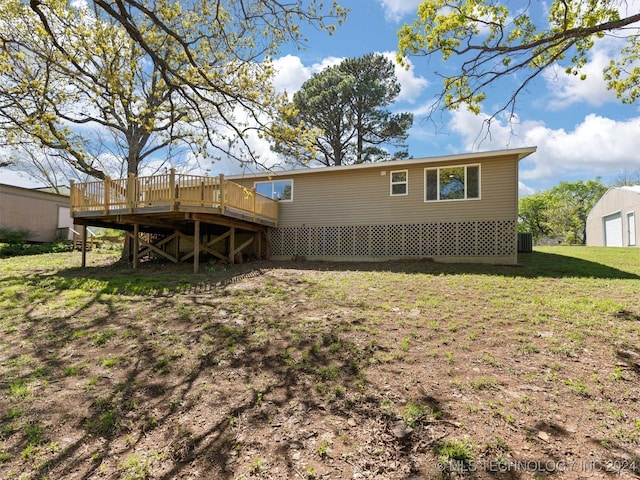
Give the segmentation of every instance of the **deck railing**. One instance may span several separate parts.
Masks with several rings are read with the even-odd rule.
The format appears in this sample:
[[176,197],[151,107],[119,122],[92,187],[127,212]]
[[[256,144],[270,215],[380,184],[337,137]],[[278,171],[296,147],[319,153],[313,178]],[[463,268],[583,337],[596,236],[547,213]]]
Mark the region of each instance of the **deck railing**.
[[183,205],[219,208],[222,213],[227,209],[237,210],[250,214],[254,220],[257,216],[278,222],[278,202],[272,199],[257,193],[254,187],[250,189],[225,179],[222,174],[217,177],[207,177],[175,173],[174,169],[170,173],[150,176],[137,177],[131,174],[128,178],[114,179],[107,177],[103,180],[79,183],[71,182],[71,214],[89,212],[101,213],[108,216],[110,212],[126,210],[133,212],[139,209],[157,206],[168,206],[174,210]]

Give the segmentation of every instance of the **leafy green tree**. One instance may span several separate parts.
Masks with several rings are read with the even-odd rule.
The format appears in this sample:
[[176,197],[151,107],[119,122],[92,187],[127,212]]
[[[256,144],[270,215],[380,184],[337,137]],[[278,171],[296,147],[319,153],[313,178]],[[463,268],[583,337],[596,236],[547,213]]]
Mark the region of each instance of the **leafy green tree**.
[[[44,31],[37,16],[21,0],[8,0],[0,6],[1,32],[5,47],[5,68],[0,69],[0,101],[3,107],[0,113],[6,143],[15,147],[15,163],[22,169],[34,168],[48,178],[65,169],[55,161],[61,160],[75,170],[97,178],[116,173],[137,173],[144,161],[154,153],[183,142],[197,151],[198,145],[192,128],[186,126],[193,118],[187,106],[178,102],[174,91],[166,85],[157,69],[145,66],[145,52],[129,39],[121,26],[101,20],[84,6],[57,5],[54,38]],[[65,45],[66,53],[61,53],[55,46],[55,41]]]
[[511,10],[506,2],[491,0],[425,0],[419,5],[416,18],[412,24],[405,24],[399,31],[398,57],[401,61],[408,56],[441,57],[443,61],[454,60],[460,62],[460,67],[442,74],[443,86],[436,106],[454,110],[463,105],[478,113],[487,91],[505,77],[519,76],[519,85],[509,94],[505,94],[506,100],[496,113],[509,109],[513,113],[518,95],[523,92],[531,81],[552,64],[564,63],[566,73],[586,78],[581,69],[586,65],[589,52],[597,39],[609,34],[627,40],[619,58],[612,59],[602,74],[608,85],[624,103],[633,103],[640,95],[640,66],[637,61],[640,55],[640,38],[636,28],[628,28],[640,21],[640,12],[623,16],[628,7],[625,2],[614,0],[592,0],[580,1],[554,0],[549,2],[546,21],[536,24],[525,5],[515,2]]
[[[393,63],[382,55],[369,54],[362,57],[346,59],[337,66],[330,67],[315,75],[304,83],[299,91],[294,94],[292,103],[281,112],[280,121],[274,129],[278,136],[273,143],[273,149],[298,163],[318,162],[326,166],[379,161],[391,158],[403,158],[407,156],[406,149],[390,154],[385,147],[403,147],[413,120],[413,115],[409,113],[392,114],[387,109],[395,100],[400,92],[400,86],[395,75]],[[300,134],[306,128],[308,135]]]
[[534,242],[545,236],[561,235],[568,244],[584,244],[586,240],[586,221],[589,213],[595,204],[609,188],[602,184],[599,177],[593,180],[572,182],[564,181],[551,189],[521,198],[519,202],[519,230],[532,233]]
[[531,233],[533,242],[536,243],[543,237],[550,235],[551,231],[548,221],[548,208],[550,197],[549,192],[540,192],[519,199],[518,218],[519,216],[518,231]]
[[594,180],[571,182],[562,182],[549,191],[550,199],[548,210],[549,223],[553,232],[564,235],[566,243],[577,244],[586,244],[586,221],[589,213],[595,204],[609,188],[601,183],[599,177]]
[[302,42],[298,23],[307,22],[331,32],[344,17],[346,12],[336,5],[328,10],[316,2],[295,3],[265,2],[261,0],[220,0],[213,2],[177,2],[170,0],[90,0],[85,3],[68,0],[5,0],[0,7],[0,140],[17,148],[40,148],[50,155],[64,160],[79,171],[99,179],[112,172],[137,173],[141,165],[155,153],[170,157],[173,150],[188,147],[195,156],[205,157],[210,149],[243,161],[260,161],[253,154],[247,140],[252,131],[268,129],[264,119],[276,114],[285,98],[275,93],[272,83],[274,72],[269,59],[285,41]]

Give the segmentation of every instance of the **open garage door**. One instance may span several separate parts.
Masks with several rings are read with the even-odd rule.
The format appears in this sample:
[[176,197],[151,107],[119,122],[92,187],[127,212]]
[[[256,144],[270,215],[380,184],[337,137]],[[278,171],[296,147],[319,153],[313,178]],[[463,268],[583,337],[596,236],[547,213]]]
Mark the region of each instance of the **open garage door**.
[[609,216],[604,217],[605,246],[616,247],[623,247],[623,241],[622,220],[620,212]]

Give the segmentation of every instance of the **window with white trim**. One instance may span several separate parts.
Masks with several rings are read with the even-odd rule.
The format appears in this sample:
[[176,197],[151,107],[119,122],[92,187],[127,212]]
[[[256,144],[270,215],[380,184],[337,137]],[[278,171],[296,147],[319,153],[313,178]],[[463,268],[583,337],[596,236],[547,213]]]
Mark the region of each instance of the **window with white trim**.
[[278,199],[282,201],[293,201],[293,179],[288,179],[286,180],[279,180],[255,182],[254,184],[257,193],[273,199]]
[[480,165],[463,165],[459,166],[428,168],[425,169],[425,202],[437,201],[480,199]]
[[393,196],[408,195],[408,170],[402,170],[400,171],[391,171],[390,180],[390,195]]

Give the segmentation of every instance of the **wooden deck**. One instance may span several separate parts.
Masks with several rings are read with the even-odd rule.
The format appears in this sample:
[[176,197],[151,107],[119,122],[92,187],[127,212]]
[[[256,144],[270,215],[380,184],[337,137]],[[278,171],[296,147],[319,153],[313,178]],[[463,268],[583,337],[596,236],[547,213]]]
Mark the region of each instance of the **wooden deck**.
[[224,179],[223,175],[216,177],[207,177],[172,173],[145,177],[132,176],[122,179],[107,179],[99,181],[71,184],[71,216],[77,219],[88,218],[98,220],[107,217],[164,214],[171,212],[197,213],[208,215],[219,215],[268,226],[276,226],[278,217],[278,202],[257,193],[255,189],[250,189]]
[[[150,253],[175,262],[194,257],[194,271],[198,271],[199,254],[204,253],[233,262],[239,253],[257,239],[259,250],[266,237],[266,227],[276,227],[278,219],[278,202],[247,188],[225,179],[223,175],[212,177],[178,174],[173,169],[170,173],[143,177],[131,176],[121,179],[110,179],[81,183],[71,183],[71,214],[75,224],[87,226],[100,226],[125,230],[132,244],[131,258],[135,269],[141,257]],[[239,247],[236,243],[236,233],[253,236],[253,241],[240,237]],[[193,245],[186,252],[181,250],[181,245]],[[85,265],[86,245],[82,250]],[[150,234],[154,236],[155,241],[150,241]]]

